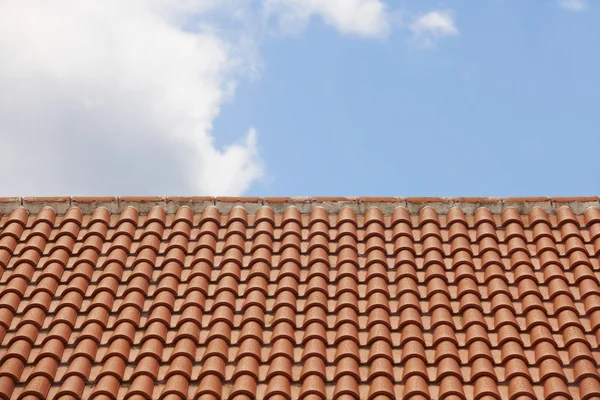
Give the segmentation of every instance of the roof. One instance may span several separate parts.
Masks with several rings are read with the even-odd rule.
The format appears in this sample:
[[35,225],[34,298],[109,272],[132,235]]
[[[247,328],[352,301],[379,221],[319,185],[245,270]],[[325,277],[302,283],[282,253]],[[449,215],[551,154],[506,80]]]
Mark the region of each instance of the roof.
[[495,199],[452,198],[64,198],[1,198],[0,243],[0,398],[157,398],[382,399],[388,398],[433,399],[590,399],[600,394],[600,213],[598,197]]

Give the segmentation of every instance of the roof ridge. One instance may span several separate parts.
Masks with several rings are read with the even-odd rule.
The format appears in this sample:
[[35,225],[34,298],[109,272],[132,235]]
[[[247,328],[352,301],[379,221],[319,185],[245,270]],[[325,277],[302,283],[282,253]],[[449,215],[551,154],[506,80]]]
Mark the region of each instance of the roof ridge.
[[23,207],[32,213],[36,213],[46,206],[52,207],[58,214],[62,214],[72,207],[78,207],[85,213],[90,213],[98,207],[104,207],[114,213],[130,206],[134,207],[141,213],[147,213],[153,206],[161,206],[168,212],[175,212],[180,206],[188,206],[199,213],[209,206],[216,206],[222,212],[229,212],[234,206],[243,206],[249,214],[254,214],[261,206],[269,206],[277,212],[281,212],[289,206],[294,206],[306,214],[316,207],[323,207],[329,212],[336,212],[345,207],[349,207],[358,213],[364,213],[368,208],[379,207],[384,214],[390,214],[398,207],[405,207],[410,213],[417,213],[423,208],[428,206],[433,208],[440,214],[446,214],[451,208],[458,207],[467,214],[472,214],[479,208],[484,207],[498,215],[504,208],[511,207],[515,208],[521,213],[528,213],[533,207],[539,207],[552,214],[564,206],[568,206],[577,214],[582,214],[589,207],[600,207],[600,200],[598,196],[563,197],[400,197],[324,197],[320,196],[310,197],[296,197],[192,196],[92,196],[88,197],[76,196],[63,196],[59,197],[0,197],[0,213],[5,214],[12,212],[15,208]]

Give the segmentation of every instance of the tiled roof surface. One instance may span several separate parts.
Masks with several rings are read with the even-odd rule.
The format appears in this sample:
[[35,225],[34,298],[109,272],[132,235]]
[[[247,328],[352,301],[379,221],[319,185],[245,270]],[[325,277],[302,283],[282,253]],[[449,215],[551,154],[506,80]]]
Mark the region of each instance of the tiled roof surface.
[[387,399],[597,399],[600,392],[600,211],[597,198],[573,199],[183,199],[85,199],[0,199],[0,344],[0,398],[200,399],[297,399]]

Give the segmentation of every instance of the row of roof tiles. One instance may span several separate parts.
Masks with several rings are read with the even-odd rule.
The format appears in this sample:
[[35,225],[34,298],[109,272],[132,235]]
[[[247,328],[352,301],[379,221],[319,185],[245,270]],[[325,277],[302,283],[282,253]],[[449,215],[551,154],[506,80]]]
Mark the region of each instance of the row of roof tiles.
[[[172,213],[166,211],[160,206],[150,207],[146,213],[141,213],[134,207],[128,206],[118,213],[112,213],[105,207],[98,207],[90,214],[84,214],[79,207],[71,206],[61,215],[51,206],[44,206],[36,213],[31,213],[24,207],[15,208],[12,212],[4,214],[0,212],[0,226],[13,222],[24,227],[30,227],[39,222],[45,221],[53,225],[60,225],[70,222],[85,226],[101,220],[109,227],[128,221],[140,226],[144,226],[154,222],[169,227],[183,221],[193,228],[209,221],[216,230],[221,225],[227,227],[237,221],[254,230],[261,224],[275,228],[284,228],[288,222],[297,222],[301,228],[310,228],[317,223],[321,223],[324,229],[337,229],[347,222],[346,229],[361,229],[369,226],[375,230],[403,226],[398,223],[405,223],[409,229],[419,228],[426,224],[432,229],[454,227],[447,234],[451,236],[463,232],[466,238],[471,237],[463,230],[469,228],[478,228],[477,236],[487,234],[499,237],[509,237],[518,233],[515,229],[531,228],[531,235],[537,236],[547,232],[545,226],[552,228],[560,228],[565,239],[572,235],[585,237],[586,233],[595,238],[598,233],[593,225],[600,220],[600,207],[589,207],[581,214],[577,214],[569,207],[562,207],[553,214],[547,213],[543,208],[535,207],[525,214],[512,207],[505,208],[498,214],[494,214],[487,208],[479,208],[470,216],[457,207],[450,208],[445,214],[439,214],[434,207],[422,207],[418,213],[411,213],[407,208],[400,206],[394,209],[391,215],[385,215],[378,206],[367,209],[363,214],[357,213],[350,207],[343,206],[337,213],[332,214],[322,207],[316,207],[308,214],[304,214],[296,207],[287,207],[284,212],[278,213],[268,206],[259,207],[254,214],[250,214],[243,206],[234,207],[224,214],[215,206],[208,206],[200,213],[195,213],[190,207],[182,206]],[[423,238],[433,233],[424,231]],[[585,227],[591,227],[590,230],[580,231]],[[525,231],[521,231],[521,236],[526,237]],[[506,229],[497,231],[501,226]],[[489,227],[482,223],[490,223]]]

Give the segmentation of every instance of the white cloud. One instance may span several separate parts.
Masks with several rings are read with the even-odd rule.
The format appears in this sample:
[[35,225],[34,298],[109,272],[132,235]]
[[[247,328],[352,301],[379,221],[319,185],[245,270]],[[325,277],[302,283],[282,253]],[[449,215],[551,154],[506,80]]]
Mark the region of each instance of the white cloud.
[[327,24],[333,27],[338,31],[343,34],[367,37],[384,37],[389,33],[390,25],[385,4],[379,0],[265,0],[264,5],[268,14],[276,14],[279,19],[279,26],[285,32],[295,32],[305,27],[312,16],[319,16]]
[[451,12],[447,10],[432,11],[418,17],[409,27],[413,34],[413,39],[418,46],[427,47],[434,47],[440,38],[451,36],[456,36],[460,33],[455,25],[453,16]]
[[[38,0],[0,1],[0,169],[4,171],[0,195],[122,195],[191,194],[236,195],[244,193],[265,172],[258,152],[257,133],[253,128],[229,145],[217,146],[212,133],[213,123],[224,103],[232,99],[239,79],[255,73],[260,61],[257,50],[265,16],[277,18],[282,27],[303,27],[315,15],[343,34],[365,37],[385,37],[395,25],[392,14],[381,0],[239,0],[64,0],[57,2]],[[437,11],[422,16],[410,28],[421,42],[433,44],[438,37],[458,34],[450,13]],[[214,12],[222,12],[215,20]]]
[[559,2],[559,6],[570,11],[582,11],[586,9],[587,5],[585,1],[583,0],[560,0]]
[[211,0],[127,0],[80,1],[70,0],[56,2],[24,0],[0,2],[0,134],[2,146],[0,168],[3,172],[1,195],[104,194],[193,194],[234,195],[244,192],[263,172],[258,155],[255,130],[250,130],[246,137],[234,144],[220,149],[215,146],[211,133],[212,125],[224,101],[231,98],[238,75],[247,63],[236,49],[234,41],[225,39],[208,29],[200,29],[203,13],[230,2]]

